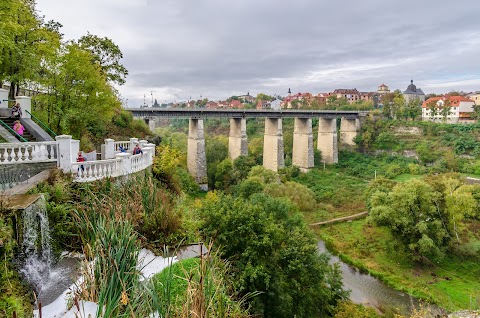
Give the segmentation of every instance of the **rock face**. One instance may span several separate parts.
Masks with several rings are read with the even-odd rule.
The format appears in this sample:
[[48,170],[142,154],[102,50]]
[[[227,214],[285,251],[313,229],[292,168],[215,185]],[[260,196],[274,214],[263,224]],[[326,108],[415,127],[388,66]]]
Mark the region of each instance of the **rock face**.
[[480,318],[480,311],[476,311],[464,310],[465,311],[460,311],[452,313],[447,316],[450,318]]
[[406,134],[415,135],[419,135],[419,136],[423,134],[422,129],[417,127],[407,127],[401,126],[395,129],[395,135],[402,135]]

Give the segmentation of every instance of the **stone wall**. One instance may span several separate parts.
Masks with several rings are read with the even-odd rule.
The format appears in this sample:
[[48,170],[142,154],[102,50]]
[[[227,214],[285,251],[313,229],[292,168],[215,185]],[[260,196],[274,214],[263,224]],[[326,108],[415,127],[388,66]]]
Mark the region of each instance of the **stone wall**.
[[4,191],[20,183],[25,181],[39,173],[45,170],[50,169],[56,168],[56,162],[42,162],[40,163],[29,163],[7,164],[0,165],[0,191]]

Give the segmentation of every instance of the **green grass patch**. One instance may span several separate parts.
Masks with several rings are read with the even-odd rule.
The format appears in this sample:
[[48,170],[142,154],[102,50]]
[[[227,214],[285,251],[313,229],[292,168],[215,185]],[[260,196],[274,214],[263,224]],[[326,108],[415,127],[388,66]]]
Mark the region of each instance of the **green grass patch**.
[[365,211],[366,209],[365,205],[364,192],[369,183],[360,178],[350,176],[338,169],[330,167],[325,170],[321,169],[314,169],[307,173],[300,175],[293,180],[304,185],[311,189],[315,194],[318,204],[318,208],[312,212],[304,213],[307,222],[317,222],[350,215]]
[[167,295],[169,295],[171,303],[177,308],[181,307],[186,300],[187,289],[189,277],[194,274],[200,263],[200,258],[189,258],[187,259],[181,260],[169,266],[153,277],[154,285],[157,293],[164,294],[164,289],[168,289]]
[[399,182],[404,182],[408,181],[412,179],[418,179],[424,177],[421,175],[415,175],[409,174],[405,173],[407,174],[401,174],[392,179]]
[[351,222],[339,223],[315,229],[316,233],[325,241],[330,248],[337,252],[342,260],[370,273],[396,289],[404,291],[416,297],[431,301],[448,310],[475,309],[480,308],[480,260],[474,256],[458,256],[450,253],[443,260],[427,265],[421,265],[413,262],[408,255],[402,252],[402,248],[396,244],[394,239],[389,232],[382,228],[378,228],[368,224],[365,219]]

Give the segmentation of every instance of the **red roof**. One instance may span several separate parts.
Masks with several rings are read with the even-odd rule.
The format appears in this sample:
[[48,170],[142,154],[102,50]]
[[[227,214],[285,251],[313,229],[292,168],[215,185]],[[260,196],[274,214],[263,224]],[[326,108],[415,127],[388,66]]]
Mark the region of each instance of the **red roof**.
[[450,107],[458,107],[460,104],[460,102],[470,102],[474,103],[474,101],[468,98],[461,96],[454,96],[444,95],[446,96],[432,97],[423,102],[422,105],[423,108],[427,108],[429,103],[434,102],[441,100],[446,101],[444,100],[449,100],[450,102]]
[[238,100],[232,100],[230,103],[230,107],[233,108],[239,108],[243,107],[243,104]]

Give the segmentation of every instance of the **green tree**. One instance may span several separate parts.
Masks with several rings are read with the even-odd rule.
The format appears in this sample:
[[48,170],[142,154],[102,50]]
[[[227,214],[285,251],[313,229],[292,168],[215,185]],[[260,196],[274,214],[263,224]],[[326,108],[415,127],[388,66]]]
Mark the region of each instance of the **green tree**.
[[234,286],[242,295],[257,291],[263,292],[250,301],[252,312],[266,317],[321,317],[333,314],[336,302],[348,296],[342,289],[341,278],[338,269],[329,265],[327,255],[317,253],[316,240],[299,215],[286,201],[261,194],[254,194],[248,200],[210,193],[203,202],[198,212],[202,220],[201,230],[205,238],[211,239],[220,250],[222,257],[232,263],[231,280]]
[[478,119],[476,120],[480,119],[480,103],[479,105],[475,105],[475,103],[472,107],[473,111],[471,114],[471,118],[474,119]]
[[60,44],[61,35],[58,31],[60,24],[51,21],[46,23],[38,15],[35,9],[35,2],[31,0],[0,1],[0,83],[7,80],[10,84],[9,99],[14,99],[18,93],[21,86],[38,80],[45,71],[45,62],[54,58],[57,50]]
[[443,182],[445,186],[445,194],[446,208],[450,221],[449,223],[451,232],[455,233],[457,241],[460,242],[459,231],[461,228],[461,222],[465,216],[473,216],[477,207],[477,203],[472,194],[472,186],[462,184],[461,180],[450,178],[445,178]]
[[89,33],[85,36],[82,36],[78,41],[79,46],[84,49],[90,51],[94,62],[100,66],[102,74],[112,83],[122,85],[125,83],[125,79],[128,74],[128,70],[119,61],[124,57],[119,47],[110,39],[106,37],[102,38]]
[[262,93],[258,93],[260,94],[257,94],[256,98],[256,102],[261,101],[271,101],[273,100],[272,96]]
[[427,108],[429,111],[429,116],[432,121],[435,121],[437,116],[439,115],[439,110],[436,99],[427,103]]
[[393,106],[393,111],[396,119],[402,119],[406,117],[405,114],[405,100],[402,93],[401,92],[394,91]]
[[369,219],[378,225],[386,226],[393,234],[405,247],[407,251],[410,251],[415,260],[421,260],[425,257],[433,257],[442,256],[450,239],[450,234],[446,225],[449,219],[445,209],[441,209],[442,194],[434,190],[434,188],[425,181],[415,179],[395,186],[391,192],[387,193],[378,191],[371,196],[370,201],[371,205]]
[[39,116],[53,128],[58,133],[68,133],[78,138],[87,134],[94,136],[104,137],[107,133],[106,126],[111,120],[116,110],[120,109],[121,104],[115,91],[107,81],[100,68],[96,63],[92,63],[92,54],[73,43],[68,43],[62,47],[61,53],[55,60],[50,62],[47,67],[48,71],[41,82],[46,94],[37,95],[35,101],[35,110],[40,112]]
[[408,119],[414,120],[421,116],[422,112],[422,103],[417,97],[415,98],[410,100],[406,105],[404,111],[404,117]]
[[449,99],[448,99],[444,101],[442,106],[440,110],[439,111],[439,115],[443,116],[442,117],[442,121],[445,123],[447,122],[448,116],[452,114],[451,109],[451,103]]

